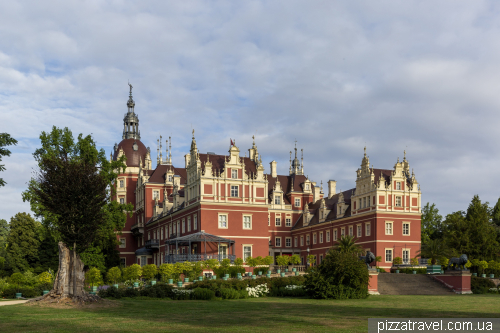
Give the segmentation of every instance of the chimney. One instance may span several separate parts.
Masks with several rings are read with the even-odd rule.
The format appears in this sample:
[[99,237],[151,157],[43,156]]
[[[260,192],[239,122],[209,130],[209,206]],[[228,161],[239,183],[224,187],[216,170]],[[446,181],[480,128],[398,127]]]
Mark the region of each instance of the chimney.
[[274,178],[278,177],[277,176],[277,162],[273,160],[274,161],[270,162],[271,170],[271,176]]
[[316,185],[316,182],[312,182],[313,188],[313,203],[321,199],[320,193],[321,191],[320,187]]
[[330,198],[334,195],[336,194],[336,181],[334,180],[329,180],[328,183],[328,192],[329,190],[328,198]]

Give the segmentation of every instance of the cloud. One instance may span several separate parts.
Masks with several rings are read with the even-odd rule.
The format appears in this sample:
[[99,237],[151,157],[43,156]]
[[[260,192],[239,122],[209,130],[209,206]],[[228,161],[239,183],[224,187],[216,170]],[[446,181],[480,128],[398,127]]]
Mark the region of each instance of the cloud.
[[7,187],[0,189],[1,218],[8,218],[26,207],[18,200],[34,161],[30,154],[37,148],[40,131],[50,131],[52,126],[69,127],[75,133],[92,133],[98,144],[109,152],[114,143],[121,140],[122,122],[128,96],[128,79],[133,84],[142,140],[154,153],[157,136],[172,137],[174,164],[183,165],[183,156],[189,149],[192,128],[196,129],[199,150],[226,153],[230,137],[235,139],[242,152],[250,147],[253,134],[266,164],[276,159],[279,173],[288,173],[289,153],[297,139],[299,149],[303,148],[306,173],[316,182],[337,179],[337,188],[347,189],[355,186],[355,170],[359,167],[365,144],[375,168],[391,168],[405,150],[422,188],[422,202],[435,202],[444,214],[465,208],[474,194],[493,203],[500,195],[495,185],[500,179],[493,169],[500,162],[496,143],[500,140],[497,89],[499,85],[498,4],[491,1],[446,1],[430,4],[412,0],[397,5],[388,1],[331,2],[267,1],[238,2],[166,1],[132,3],[118,0],[109,2],[8,2],[0,4],[0,107],[3,123],[2,129],[20,141],[10,158],[5,158]]

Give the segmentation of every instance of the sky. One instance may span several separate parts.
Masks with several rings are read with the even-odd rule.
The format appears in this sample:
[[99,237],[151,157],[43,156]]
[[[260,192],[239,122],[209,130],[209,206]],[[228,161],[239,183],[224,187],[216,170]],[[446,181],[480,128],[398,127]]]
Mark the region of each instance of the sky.
[[30,212],[29,204],[22,201],[21,194],[36,167],[32,154],[40,144],[39,135],[55,126],[70,128],[74,134],[91,134],[99,146],[109,155],[114,144],[121,141],[129,89],[128,82],[132,84],[142,142],[149,147],[156,162],[156,138],[172,136],[173,165],[184,167],[183,156],[188,153],[193,128],[200,151],[227,154],[231,137],[243,153],[251,147],[253,134],[268,173],[270,161],[276,160],[279,174],[288,174],[289,154],[297,139],[297,149],[304,149],[304,173],[319,184],[332,179],[337,180],[337,190],[353,189],[365,146],[374,168],[392,169],[404,151],[421,187],[422,203],[435,203],[443,216],[458,210],[466,210],[474,194],[493,205],[500,198],[500,153],[500,3],[493,1],[315,1],[91,1],[2,1],[0,7],[0,132],[8,132],[19,144],[10,147],[12,154],[1,161],[7,169],[0,175],[8,184],[0,189],[0,218],[8,220],[18,212]]

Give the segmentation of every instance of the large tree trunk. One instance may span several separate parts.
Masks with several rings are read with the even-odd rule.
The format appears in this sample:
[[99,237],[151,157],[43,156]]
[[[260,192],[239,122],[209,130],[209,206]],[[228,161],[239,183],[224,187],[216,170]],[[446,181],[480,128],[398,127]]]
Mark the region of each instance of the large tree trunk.
[[84,286],[85,276],[84,265],[79,256],[75,251],[71,251],[64,243],[60,242],[58,243],[59,251],[59,268],[54,283],[53,289],[45,296],[34,299],[33,301],[37,301],[46,300],[52,302],[58,302],[64,299],[70,298],[74,301],[79,302],[91,302],[101,300],[98,296],[91,295],[84,291]]

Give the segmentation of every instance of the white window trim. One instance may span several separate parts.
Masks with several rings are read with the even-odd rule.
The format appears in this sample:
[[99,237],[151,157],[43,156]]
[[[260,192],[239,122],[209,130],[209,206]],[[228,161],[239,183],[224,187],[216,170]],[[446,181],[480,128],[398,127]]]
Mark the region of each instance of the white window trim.
[[[362,224],[357,224],[356,227],[356,237],[359,238],[363,236],[362,230],[363,232]],[[361,231],[361,235],[359,235],[358,231]]]
[[244,262],[246,259],[244,258],[245,254],[245,247],[250,247],[250,256],[248,257],[252,257],[253,253],[253,244],[242,244],[242,255]]
[[[299,198],[295,198],[294,201],[295,207],[301,207],[301,199]],[[297,204],[298,201],[298,206]]]
[[[393,221],[385,221],[384,228],[385,235],[393,235],[394,233],[394,226]],[[391,224],[391,233],[387,233],[387,224]]]
[[189,215],[187,218],[187,232],[191,232],[191,218]]
[[[246,214],[242,216],[242,228],[245,230],[252,230],[252,215]],[[250,227],[248,228],[245,227],[245,217],[249,217],[250,219]]]
[[300,246],[304,246],[304,236],[300,236]]
[[[229,225],[228,217],[228,213],[218,213],[218,229],[228,229],[228,223]],[[220,216],[225,216],[226,218],[226,227],[222,227],[220,221],[221,223],[220,218]]]
[[231,179],[238,179],[238,170],[236,169],[231,169]]
[[[403,204],[403,197],[401,196],[395,196],[395,207],[401,207],[403,206],[402,202]],[[401,199],[399,206],[398,204],[398,200],[396,199],[400,198],[400,201]]]
[[320,232],[319,233],[319,242],[321,245],[324,241],[323,235],[323,231],[322,231]]
[[349,230],[348,228],[349,232],[349,236],[354,236],[354,230],[353,226],[349,226]]
[[[126,238],[124,237],[120,237],[120,241],[119,248],[126,248]],[[123,239],[123,244],[122,242]]]
[[401,182],[400,181],[396,181],[396,190],[401,190]]
[[[403,221],[402,228],[403,226],[402,230],[403,236],[410,236],[411,234],[411,226],[410,222],[406,221]],[[404,234],[404,225],[407,224],[408,226],[408,234]]]
[[[281,205],[282,201],[281,199],[281,195],[280,194],[276,194],[274,197],[274,204],[277,205]],[[275,202],[278,201],[280,202]]]
[[[392,263],[394,259],[394,257],[393,248],[385,248],[384,251],[384,261],[387,263]],[[393,260],[387,261],[387,254],[386,254],[389,249],[391,252],[391,259]]]
[[346,235],[345,231],[345,227],[342,227],[341,230],[340,237],[345,236]]
[[[291,217],[292,216],[288,217],[289,216],[285,217],[285,227],[291,227],[292,225],[292,221]],[[287,220],[289,220],[289,225],[286,223],[288,223]]]
[[403,261],[403,264],[405,264],[404,259],[404,254],[403,256],[404,251],[408,251],[408,260],[407,264],[409,264],[411,259],[411,249],[409,248],[403,248],[401,253],[402,255],[401,257]]
[[330,231],[328,231],[330,230],[326,231],[326,236],[325,234],[326,238],[325,240],[327,244],[328,243],[330,242]]
[[[275,237],[275,247],[282,247],[281,237]],[[276,241],[279,240],[279,245],[277,245],[278,242]]]
[[317,244],[317,239],[318,241],[317,237],[317,233],[313,233],[313,244]]
[[[281,221],[281,216],[275,216],[275,226],[282,226]],[[280,222],[280,224],[278,224],[278,223],[278,218]]]
[[[365,236],[371,236],[371,224],[372,223],[369,222],[365,223]],[[368,226],[370,230],[367,229]]]
[[[239,196],[239,185],[230,185],[230,197],[234,198],[238,198]],[[236,194],[238,195],[234,196],[233,195],[233,190],[236,190]]]
[[294,247],[298,247],[298,237],[294,237]]
[[198,230],[198,221],[197,217],[199,217],[195,214],[194,216],[193,214],[193,230]]
[[[293,247],[292,246],[293,243],[292,242],[292,237],[285,237],[285,247]],[[288,246],[286,244],[287,240],[290,240],[290,245]]]
[[338,231],[336,228],[334,231],[334,241],[337,241],[338,239]]

